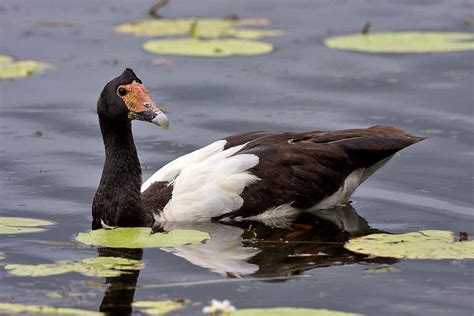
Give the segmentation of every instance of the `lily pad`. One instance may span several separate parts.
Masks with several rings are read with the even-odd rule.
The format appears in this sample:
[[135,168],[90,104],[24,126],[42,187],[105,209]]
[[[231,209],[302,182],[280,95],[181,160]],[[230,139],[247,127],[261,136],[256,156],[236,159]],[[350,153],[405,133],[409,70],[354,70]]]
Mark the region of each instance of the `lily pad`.
[[48,229],[40,226],[50,226],[55,224],[54,222],[43,220],[27,218],[7,217],[0,217],[0,234],[10,234],[31,233],[38,232],[47,230]]
[[9,63],[13,62],[13,58],[9,56],[4,55],[0,55],[0,64],[5,63]]
[[453,233],[449,231],[433,230],[427,230],[423,231],[402,234],[373,234],[349,240],[344,246],[348,250],[358,253],[382,257],[388,257],[404,259],[467,259],[474,259],[474,241],[462,241],[458,242],[454,241]]
[[375,53],[437,53],[474,50],[474,34],[470,33],[436,32],[386,32],[382,33],[354,34],[329,38],[324,42],[327,47],[335,49]]
[[136,227],[134,228],[119,228],[108,230],[102,229],[96,230],[86,233],[79,233],[76,239],[81,242],[88,245],[116,248],[141,248],[164,247],[174,247],[189,244],[197,244],[201,243],[205,240],[210,238],[209,234],[204,232],[193,230],[174,230],[168,233],[152,233],[151,228]]
[[74,272],[80,273],[86,276],[95,277],[115,277],[125,273],[129,273],[129,270],[141,270],[144,266],[141,261],[117,257],[97,257],[95,258],[88,258],[77,261],[69,261],[65,260],[50,264],[27,265],[21,264],[8,264],[4,267],[9,273],[18,276],[23,276],[38,277],[56,275]]
[[259,308],[243,309],[239,309],[231,314],[234,316],[292,316],[296,315],[301,316],[341,316],[360,315],[358,314],[348,313],[344,312],[334,311],[323,309],[296,308],[283,307],[277,308]]
[[0,303],[0,313],[5,313],[9,315],[16,314],[24,314],[26,313],[36,315],[81,315],[88,316],[103,315],[103,313],[85,310],[79,309],[68,308],[47,306],[48,305],[26,305],[20,304]]
[[368,273],[376,273],[393,272],[397,272],[400,270],[396,267],[392,266],[380,266],[378,267],[365,269],[365,272]]
[[48,64],[39,62],[32,60],[24,60],[14,61],[10,56],[0,55],[0,80],[9,79],[22,78],[37,74],[53,67]]
[[115,29],[121,33],[132,34],[138,36],[156,36],[161,37],[174,36],[191,35],[192,37],[207,38],[235,37],[249,39],[256,39],[268,36],[278,36],[284,33],[279,30],[249,29],[241,28],[241,26],[245,26],[262,25],[262,21],[269,21],[256,18],[244,19],[230,19],[208,18],[183,18],[181,19],[157,19],[131,22],[118,25]]
[[271,44],[263,42],[231,39],[211,40],[201,40],[193,38],[187,39],[152,40],[151,40],[144,43],[143,47],[145,51],[158,54],[163,54],[185,56],[208,57],[219,57],[240,56],[259,55],[268,53],[272,51],[273,47]]
[[185,301],[179,301],[165,300],[163,301],[139,301],[133,302],[132,306],[135,307],[140,308],[142,313],[145,313],[151,315],[161,315],[177,310],[182,309],[186,305]]

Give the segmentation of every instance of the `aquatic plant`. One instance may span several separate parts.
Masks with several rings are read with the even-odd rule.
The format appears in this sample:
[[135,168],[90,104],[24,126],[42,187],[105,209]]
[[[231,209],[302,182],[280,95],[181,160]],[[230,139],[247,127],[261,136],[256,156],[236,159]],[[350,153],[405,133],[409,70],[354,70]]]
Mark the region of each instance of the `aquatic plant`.
[[439,53],[474,50],[474,34],[470,33],[442,32],[384,32],[382,33],[354,34],[339,36],[329,38],[324,41],[325,45],[329,48],[343,50],[348,50],[373,53]]
[[104,315],[103,313],[91,311],[80,309],[48,306],[46,305],[30,305],[18,304],[4,303],[0,303],[0,313],[5,313],[9,315],[17,314],[40,315],[72,315],[89,316]]
[[182,18],[180,19],[156,19],[130,22],[121,24],[115,28],[117,32],[139,36],[154,36],[161,37],[178,36],[182,38],[164,39],[157,39],[148,41],[143,44],[143,49],[151,53],[183,56],[210,57],[247,56],[265,54],[273,51],[273,46],[269,43],[254,40],[265,37],[278,36],[284,33],[280,30],[274,30],[250,28],[246,26],[265,26],[269,24],[269,20],[261,18],[250,18],[246,19],[232,18]]
[[0,55],[0,80],[11,79],[23,78],[44,72],[45,71],[53,67],[49,64],[40,62],[32,60],[17,60],[15,61],[12,57],[4,55]]
[[50,226],[55,224],[54,222],[50,221],[29,218],[11,217],[0,217],[0,234],[13,234],[30,233],[39,232],[47,230],[47,227],[41,227],[44,226]]
[[449,231],[433,230],[425,230],[423,231],[406,233],[404,234],[373,234],[352,239],[347,242],[344,247],[349,250],[358,253],[376,256],[397,258],[404,259],[431,259],[435,260],[446,259],[474,259],[474,241],[455,241],[453,233]]
[[88,258],[76,261],[63,260],[48,264],[35,264],[31,265],[25,264],[8,264],[4,267],[10,274],[18,276],[40,277],[56,275],[75,272],[92,277],[115,277],[125,273],[129,273],[130,270],[140,270],[144,268],[144,265],[142,261],[118,257],[97,257],[95,258]]
[[176,230],[166,233],[152,233],[152,228],[136,227],[134,228],[101,229],[92,231],[85,233],[79,233],[75,239],[87,245],[121,248],[140,248],[163,247],[171,247],[180,246],[186,244],[198,244],[211,237],[207,233],[195,230]]
[[161,315],[184,308],[186,304],[186,300],[179,300],[175,301],[171,300],[163,300],[161,301],[137,301],[133,302],[132,306],[140,309],[140,312],[145,313],[151,315]]

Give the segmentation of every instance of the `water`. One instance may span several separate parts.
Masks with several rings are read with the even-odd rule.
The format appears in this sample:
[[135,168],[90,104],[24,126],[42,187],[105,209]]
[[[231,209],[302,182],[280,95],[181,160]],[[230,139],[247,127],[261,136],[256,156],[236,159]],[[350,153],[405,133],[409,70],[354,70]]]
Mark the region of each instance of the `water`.
[[[91,229],[90,205],[101,173],[104,155],[95,109],[97,97],[104,84],[127,67],[133,68],[150,90],[156,102],[163,105],[169,114],[171,128],[168,132],[140,122],[134,124],[134,134],[146,178],[171,159],[232,133],[254,130],[297,130],[353,128],[389,123],[432,138],[404,150],[360,188],[353,197],[353,208],[346,209],[335,219],[338,223],[362,216],[373,229],[395,233],[427,229],[442,229],[474,235],[473,188],[473,53],[375,55],[329,50],[321,44],[327,36],[358,32],[367,20],[373,21],[372,31],[413,30],[470,31],[463,21],[474,8],[471,1],[285,1],[175,1],[160,12],[167,17],[203,16],[220,17],[235,13],[242,17],[265,17],[271,19],[274,27],[286,30],[287,35],[270,39],[277,51],[267,56],[223,59],[202,59],[171,57],[173,65],[149,65],[154,56],[139,49],[144,39],[120,35],[113,31],[113,26],[122,22],[144,18],[149,1],[21,1],[4,0],[0,5],[0,53],[24,59],[31,58],[54,64],[56,69],[43,75],[21,80],[0,82],[1,183],[0,215],[40,218],[58,222],[46,233],[0,236],[0,250],[6,254],[8,263],[43,263],[66,259],[74,260],[98,256],[98,249],[72,244],[75,234]],[[90,278],[74,273],[42,278],[13,277],[0,268],[0,302],[62,306],[97,310],[101,307],[123,313],[132,300],[172,299],[185,298],[193,302],[181,315],[196,315],[210,299],[230,299],[237,308],[285,306],[323,308],[375,315],[471,315],[473,311],[473,261],[417,261],[367,258],[349,253],[340,246],[349,237],[328,221],[311,228],[302,223],[293,230],[238,227],[213,224],[201,228],[216,236],[215,240],[244,246],[249,257],[233,268],[194,264],[176,252],[153,249],[120,253],[129,257],[143,257],[146,267],[138,273],[115,279]],[[38,27],[41,21],[67,21],[74,24],[69,28]],[[369,273],[367,269],[386,265],[398,268],[397,272]],[[50,291],[64,293],[62,298],[51,298]],[[33,136],[36,130],[43,132],[42,138]],[[111,253],[105,249],[99,251],[103,256]],[[246,272],[239,278],[235,269]],[[260,242],[252,241],[255,232]]]

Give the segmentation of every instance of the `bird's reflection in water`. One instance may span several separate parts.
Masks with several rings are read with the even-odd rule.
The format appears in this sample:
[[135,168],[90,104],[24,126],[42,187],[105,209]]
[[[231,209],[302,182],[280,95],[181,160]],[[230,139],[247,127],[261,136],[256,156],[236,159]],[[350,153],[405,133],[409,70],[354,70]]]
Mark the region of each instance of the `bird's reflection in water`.
[[[109,315],[131,315],[132,311],[132,305],[134,298],[135,290],[140,271],[141,270],[129,270],[117,277],[108,277],[105,282],[107,286],[105,292],[104,297],[100,306],[100,312],[106,313]],[[121,257],[136,260],[142,260],[143,254],[143,249],[107,248],[99,248],[98,253],[100,257]]]
[[[358,215],[350,205],[333,209],[304,214],[290,222],[277,222],[278,227],[270,227],[257,222],[207,223],[168,223],[156,231],[170,231],[176,229],[192,229],[208,232],[212,238],[203,244],[187,245],[161,249],[185,259],[193,264],[228,277],[243,277],[262,278],[262,280],[284,280],[310,269],[361,262],[390,264],[397,261],[393,259],[377,258],[356,254],[346,250],[343,246],[348,239],[376,232],[370,227],[365,219]],[[113,278],[108,278],[106,282],[108,286],[100,310],[104,312],[126,315],[131,313],[131,306],[139,271],[129,271],[132,273]],[[99,249],[99,256],[119,256],[132,259],[141,259],[143,250],[117,249],[104,249]]]
[[164,249],[197,265],[217,273],[231,277],[249,277],[280,278],[299,274],[308,269],[361,262],[391,263],[394,259],[376,258],[356,254],[346,250],[343,246],[348,239],[376,232],[368,225],[367,221],[356,213],[352,206],[346,206],[310,213],[305,213],[288,223],[278,222],[278,227],[271,227],[254,222],[246,222],[222,224],[218,223],[177,223],[167,224],[162,228],[166,231],[177,229],[192,229],[206,231],[211,235],[211,239],[204,244],[182,246]]

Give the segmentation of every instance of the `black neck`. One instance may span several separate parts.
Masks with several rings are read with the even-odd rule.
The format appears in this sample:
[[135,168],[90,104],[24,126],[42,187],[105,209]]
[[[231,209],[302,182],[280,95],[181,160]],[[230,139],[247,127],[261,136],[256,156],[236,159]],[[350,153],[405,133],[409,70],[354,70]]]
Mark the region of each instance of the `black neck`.
[[132,133],[130,120],[126,119],[119,121],[115,120],[111,122],[99,117],[101,130],[105,147],[106,158],[99,187],[94,198],[93,208],[94,226],[98,226],[101,220],[106,224],[110,226],[150,226],[153,221],[152,216],[143,210],[141,199],[141,170],[140,163],[134,142]]

